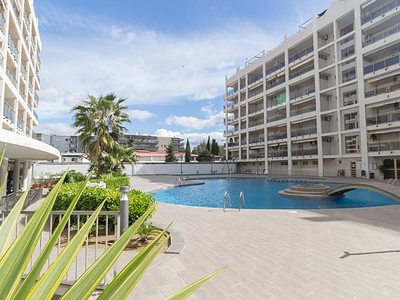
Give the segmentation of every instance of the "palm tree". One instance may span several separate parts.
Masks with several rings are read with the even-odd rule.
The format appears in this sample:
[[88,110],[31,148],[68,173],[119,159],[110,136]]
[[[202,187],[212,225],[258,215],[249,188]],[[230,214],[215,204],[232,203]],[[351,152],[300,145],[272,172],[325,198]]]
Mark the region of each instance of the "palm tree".
[[87,149],[88,158],[96,170],[98,175],[102,175],[102,161],[100,158],[103,152],[111,153],[118,144],[118,139],[128,130],[121,124],[126,123],[130,123],[129,116],[124,112],[129,108],[123,104],[126,99],[117,98],[115,94],[111,93],[105,96],[101,96],[97,98],[88,94],[88,100],[84,100],[70,111],[74,113],[74,120],[73,125],[77,130],[82,147]]
[[132,147],[119,145],[114,147],[111,152],[103,152],[98,159],[101,160],[102,169],[103,173],[120,172],[124,169],[124,163],[129,163],[133,164],[137,162],[137,157],[134,153],[134,148]]

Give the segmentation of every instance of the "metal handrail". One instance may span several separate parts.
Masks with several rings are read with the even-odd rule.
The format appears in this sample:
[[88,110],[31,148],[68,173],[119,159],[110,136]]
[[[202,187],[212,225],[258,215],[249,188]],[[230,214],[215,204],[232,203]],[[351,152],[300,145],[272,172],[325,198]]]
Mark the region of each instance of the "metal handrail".
[[232,207],[230,196],[229,192],[227,190],[224,194],[223,201],[223,210],[225,213],[226,209],[226,200],[227,200],[230,207]]
[[239,197],[239,211],[241,211],[242,205],[243,203],[243,208],[245,208],[245,199],[243,191],[241,191]]

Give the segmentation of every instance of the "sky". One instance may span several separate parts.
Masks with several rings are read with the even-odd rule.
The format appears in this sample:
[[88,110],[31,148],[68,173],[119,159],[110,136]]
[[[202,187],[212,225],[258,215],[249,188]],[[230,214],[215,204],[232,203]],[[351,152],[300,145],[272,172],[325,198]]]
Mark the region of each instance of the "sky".
[[126,0],[113,1],[93,0],[35,0],[34,5],[39,24],[39,30],[42,42],[39,101],[37,112],[39,116],[39,126],[33,129],[37,132],[65,135],[74,135],[76,130],[70,126],[73,122],[71,109],[90,95],[97,97],[111,93],[126,100],[131,123],[125,125],[130,134],[139,134],[178,137],[186,139],[194,146],[210,137],[223,146],[224,116],[223,112],[225,85],[225,77],[234,74],[237,67],[243,67],[246,61],[262,51],[270,49],[282,42],[285,34],[289,36],[297,32],[300,24],[329,7],[331,0],[276,1],[264,0],[194,0],[148,1]]

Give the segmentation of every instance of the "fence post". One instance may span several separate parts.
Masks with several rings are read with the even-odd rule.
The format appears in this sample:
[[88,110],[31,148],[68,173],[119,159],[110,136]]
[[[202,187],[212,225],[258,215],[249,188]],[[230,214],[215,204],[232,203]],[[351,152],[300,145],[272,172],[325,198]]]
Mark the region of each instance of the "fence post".
[[128,219],[129,213],[129,205],[128,194],[130,187],[128,186],[121,186],[120,189],[121,194],[119,207],[121,219],[120,228],[120,234],[121,234],[128,228],[129,224],[129,217]]

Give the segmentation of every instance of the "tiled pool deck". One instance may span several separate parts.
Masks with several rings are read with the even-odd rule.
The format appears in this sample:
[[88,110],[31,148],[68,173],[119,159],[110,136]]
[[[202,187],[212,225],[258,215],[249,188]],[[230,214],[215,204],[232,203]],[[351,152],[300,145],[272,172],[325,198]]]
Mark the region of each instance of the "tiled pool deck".
[[[370,208],[326,210],[244,210],[229,210],[225,213],[220,209],[188,207],[159,203],[153,221],[165,224],[174,221],[172,228],[182,233],[186,243],[181,254],[159,254],[132,294],[132,299],[163,299],[199,278],[223,266],[229,266],[224,272],[206,284],[189,299],[375,299],[400,299],[400,205]],[[132,177],[131,187],[145,191],[149,191],[169,186],[175,182],[175,177],[162,176]],[[400,195],[400,188],[391,186],[376,180],[363,180],[362,182],[382,187]],[[350,181],[346,177],[343,182]]]

